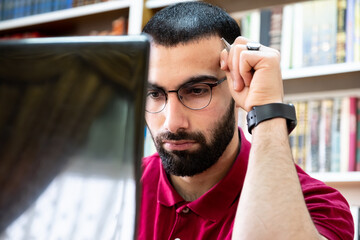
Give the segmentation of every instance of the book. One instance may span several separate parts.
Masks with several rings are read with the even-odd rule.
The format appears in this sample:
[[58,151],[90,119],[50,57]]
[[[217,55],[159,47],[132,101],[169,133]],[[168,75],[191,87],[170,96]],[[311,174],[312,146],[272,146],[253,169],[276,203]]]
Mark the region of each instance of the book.
[[127,18],[126,18],[122,16],[117,19],[115,19],[112,23],[112,30],[109,35],[123,35],[127,33],[127,28],[128,30],[127,23]]
[[325,99],[321,101],[321,115],[319,125],[319,172],[329,172],[331,168],[330,166],[331,162],[331,130],[333,106],[333,100],[331,99]]
[[357,140],[356,149],[356,165],[355,169],[356,171],[360,171],[360,98],[358,98],[357,101],[357,115],[356,119],[357,123],[357,133],[356,142]]
[[340,172],[340,144],[341,146],[340,138],[340,134],[341,114],[341,108],[342,98],[338,97],[333,99],[333,105],[332,119],[331,126],[331,165],[331,172]]
[[355,0],[355,4],[354,9],[355,9],[354,18],[354,60],[355,62],[359,62],[360,60],[360,0]]
[[301,61],[300,66],[304,67],[314,65],[314,62],[316,62],[319,54],[319,36],[318,19],[317,14],[317,7],[315,2],[308,2],[305,4],[303,4],[303,34],[302,47],[303,51],[302,55],[302,59],[297,60]]
[[354,30],[355,12],[355,0],[347,0],[346,17],[346,62],[353,62],[354,60],[354,36],[355,28]]
[[[296,164],[298,164],[298,136],[299,126],[297,125],[294,130],[293,130],[289,136],[289,143],[291,148],[292,154],[293,159]],[[299,103],[297,102],[292,102],[292,103],[294,106],[296,112],[296,116],[300,115],[299,114],[298,112],[299,110],[299,106],[298,108]]]
[[337,22],[336,49],[336,61],[337,63],[341,63],[345,62],[345,56],[346,50],[345,46],[346,42],[346,6],[347,0],[337,0]]
[[293,36],[293,26],[292,28],[294,16],[293,13],[294,6],[292,5],[286,5],[283,8],[282,19],[282,23],[281,44],[280,48],[281,58],[280,63],[282,71],[283,70],[291,69],[292,65],[292,56],[293,40],[292,42]]
[[324,1],[315,1],[313,2],[315,6],[316,12],[315,16],[317,16],[317,27],[319,31],[318,34],[318,42],[317,46],[319,50],[317,56],[316,61],[313,62],[312,65],[319,65],[332,64],[336,63],[336,48],[337,26],[337,0],[326,0]]
[[318,172],[320,168],[319,155],[319,133],[320,135],[319,129],[321,113],[321,104],[320,100],[310,100],[308,103],[308,121],[309,125],[307,137],[308,146],[306,166],[306,171],[309,172]]
[[269,46],[279,51],[280,51],[281,47],[282,27],[282,26],[283,6],[276,6],[271,8],[270,30],[269,34],[270,38],[270,41]]
[[307,2],[303,3],[298,3],[294,4],[293,14],[294,16],[292,28],[293,28],[292,35],[293,33],[292,42],[293,40],[292,47],[292,53],[291,58],[292,56],[291,64],[290,68],[299,68],[303,67],[303,54],[304,50],[303,47],[303,33],[304,29],[303,18],[303,10],[304,6],[306,6],[312,3],[313,2]]
[[260,40],[260,10],[255,10],[248,12],[243,15],[240,20],[240,27],[242,32],[241,35],[253,41],[255,41],[259,42]]
[[270,9],[262,9],[260,12],[260,42],[262,45],[269,46],[270,44],[270,33],[271,21],[271,17],[272,13]]
[[357,98],[355,97],[349,97],[349,117],[348,121],[349,127],[349,167],[348,171],[355,171],[356,169],[356,133],[357,129],[356,128],[357,122],[356,118],[357,112]]
[[308,125],[307,118],[307,103],[308,102],[302,101],[297,104],[298,111],[297,109],[297,115],[298,123],[296,129],[296,133],[297,141],[296,139],[297,145],[297,153],[295,161],[304,171],[306,168],[306,147],[307,149],[306,143],[306,139],[305,141],[307,130]]
[[340,164],[340,171],[343,172],[347,172],[349,169],[349,142],[350,130],[349,126],[350,106],[350,102],[349,97],[344,97],[342,100],[341,113],[341,117],[340,134],[341,132],[340,139],[341,144],[340,149],[340,153],[341,157]]

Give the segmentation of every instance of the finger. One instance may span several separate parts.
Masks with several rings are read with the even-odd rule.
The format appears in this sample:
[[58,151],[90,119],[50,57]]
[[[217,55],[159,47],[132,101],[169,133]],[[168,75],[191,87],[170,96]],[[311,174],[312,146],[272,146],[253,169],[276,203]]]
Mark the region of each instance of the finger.
[[258,62],[261,61],[261,55],[257,53],[259,52],[247,51],[245,51],[241,53],[240,58],[240,65],[239,67],[240,71],[240,75],[242,76],[245,86],[250,86],[254,73],[257,69]]
[[240,57],[241,52],[245,50],[245,47],[246,46],[237,44],[238,45],[233,45],[230,51],[230,55],[228,59],[228,63],[229,69],[230,70],[233,81],[233,86],[232,86],[234,90],[239,92],[240,91],[244,88],[244,82],[242,77],[240,73],[240,60],[239,55]]
[[227,65],[228,57],[228,53],[225,49],[223,50],[222,51],[220,55],[220,66],[221,70],[225,71],[229,71],[228,64]]
[[251,41],[250,39],[240,36],[236,38],[233,44],[237,44],[246,45],[246,43]]

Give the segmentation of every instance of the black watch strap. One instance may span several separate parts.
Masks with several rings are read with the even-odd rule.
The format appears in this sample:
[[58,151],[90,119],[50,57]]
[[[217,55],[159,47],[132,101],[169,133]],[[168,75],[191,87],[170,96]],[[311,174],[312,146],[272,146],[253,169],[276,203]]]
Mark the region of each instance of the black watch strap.
[[292,130],[296,127],[297,123],[296,114],[294,105],[290,104],[276,103],[273,103],[269,104],[258,106],[253,107],[253,108],[247,115],[248,130],[250,134],[252,133],[252,129],[260,123],[267,120],[275,118],[285,118],[287,122],[288,133],[290,134]]

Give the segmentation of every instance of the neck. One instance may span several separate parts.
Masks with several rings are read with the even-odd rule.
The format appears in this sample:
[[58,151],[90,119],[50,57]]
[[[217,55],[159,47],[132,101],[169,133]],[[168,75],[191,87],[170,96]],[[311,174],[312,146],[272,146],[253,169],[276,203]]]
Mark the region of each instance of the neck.
[[170,180],[173,186],[178,193],[182,196],[185,201],[193,201],[199,198],[209,190],[215,185],[227,174],[236,158],[239,150],[239,132],[235,131],[233,138],[224,152],[217,162],[207,170],[199,174],[189,177],[182,177],[170,175]]

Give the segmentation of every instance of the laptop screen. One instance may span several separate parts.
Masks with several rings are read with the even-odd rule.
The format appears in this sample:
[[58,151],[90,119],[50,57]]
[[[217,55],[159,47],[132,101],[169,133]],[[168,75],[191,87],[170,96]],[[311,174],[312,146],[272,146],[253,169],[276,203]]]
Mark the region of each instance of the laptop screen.
[[146,36],[108,36],[104,37],[77,37],[43,38],[0,42],[0,215],[0,239],[135,239],[136,220],[140,189],[139,185],[141,160],[143,153],[144,129],[144,104],[150,44]]

